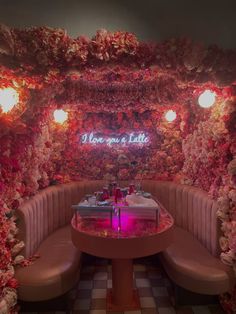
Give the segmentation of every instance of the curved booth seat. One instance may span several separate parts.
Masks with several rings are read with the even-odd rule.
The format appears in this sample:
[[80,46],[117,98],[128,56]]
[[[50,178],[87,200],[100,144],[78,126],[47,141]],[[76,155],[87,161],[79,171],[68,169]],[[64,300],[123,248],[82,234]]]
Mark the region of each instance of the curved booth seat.
[[49,300],[64,294],[72,288],[78,280],[80,268],[81,252],[75,248],[71,241],[70,222],[73,215],[73,211],[71,205],[79,202],[84,195],[90,193],[103,186],[104,182],[100,181],[76,182],[67,184],[52,186],[40,191],[34,196],[22,204],[22,206],[15,212],[19,222],[19,239],[24,241],[25,245],[22,254],[27,258],[37,253],[41,256],[31,265],[24,268],[18,267],[16,271],[16,277],[19,283],[18,294],[20,300],[29,302]]
[[[79,277],[81,253],[72,244],[69,227],[73,212],[71,205],[79,202],[83,196],[102,188],[104,181],[83,181],[48,187],[26,201],[16,212],[19,220],[19,238],[25,242],[24,256],[29,257],[36,253],[41,256],[34,264],[24,268],[17,268],[16,277],[19,281],[19,298],[24,301],[39,301],[52,299],[65,293],[73,287]],[[155,196],[171,214],[175,220],[175,240],[160,256],[161,261],[170,278],[178,285],[193,292],[204,294],[217,294],[225,292],[231,288],[234,281],[233,271],[219,260],[219,245],[220,227],[216,215],[217,206],[214,201],[210,199],[206,193],[196,188],[169,182],[152,181],[145,180],[142,184],[142,188]],[[121,182],[123,186],[128,182]]]
[[160,258],[163,265],[170,278],[180,286],[186,289],[200,294],[215,295],[220,294],[223,292],[229,291],[232,286],[233,277],[230,273],[230,269],[217,258],[211,255],[206,248],[188,232],[179,227],[175,227],[174,234],[174,243],[164,252],[160,254]]
[[18,296],[20,300],[29,301],[41,301],[51,299],[64,294],[73,287],[79,278],[79,268],[81,253],[72,245],[70,233],[70,227],[66,226],[59,229],[54,232],[45,240],[41,243],[38,249],[40,253],[40,258],[35,263],[28,267],[18,269],[16,274],[20,285]]
[[207,193],[197,188],[189,186],[177,184],[172,182],[161,182],[145,181],[142,187],[157,197],[160,201],[171,214],[175,220],[174,241],[165,251],[159,254],[161,262],[170,278],[178,285],[183,288],[199,294],[214,295],[220,294],[229,291],[233,286],[235,282],[235,278],[232,268],[227,266],[221,262],[219,258],[220,250],[219,244],[220,230],[220,224],[216,216],[217,207],[216,202],[209,198]]

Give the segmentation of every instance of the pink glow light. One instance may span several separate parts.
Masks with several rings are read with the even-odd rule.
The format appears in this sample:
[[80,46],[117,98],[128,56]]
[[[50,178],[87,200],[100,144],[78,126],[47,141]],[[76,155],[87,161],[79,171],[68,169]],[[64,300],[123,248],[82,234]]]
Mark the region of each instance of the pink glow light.
[[163,209],[161,209],[160,214],[160,218],[158,227],[157,228],[155,220],[149,219],[138,219],[135,213],[131,213],[124,210],[121,213],[121,229],[119,232],[119,220],[118,216],[114,215],[112,221],[112,227],[111,224],[109,214],[106,218],[102,217],[100,218],[86,217],[81,217],[77,212],[77,226],[74,218],[73,225],[80,231],[92,235],[96,236],[116,238],[117,237],[129,238],[152,235],[157,233],[161,233],[167,229],[171,226],[173,222],[171,216]]

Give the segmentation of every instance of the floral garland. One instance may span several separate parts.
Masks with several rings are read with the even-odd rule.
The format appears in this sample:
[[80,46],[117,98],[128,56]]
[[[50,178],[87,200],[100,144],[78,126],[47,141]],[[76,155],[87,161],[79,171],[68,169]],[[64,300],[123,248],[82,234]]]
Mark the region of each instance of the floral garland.
[[170,71],[177,71],[186,78],[186,74],[191,76],[190,80],[194,78],[202,82],[203,76],[210,81],[221,78],[221,82],[229,82],[235,78],[235,51],[224,51],[215,46],[211,46],[207,49],[202,45],[196,44],[187,39],[171,39],[162,43],[150,44],[139,42],[133,34],[125,32],[116,32],[112,33],[105,30],[99,30],[91,40],[81,36],[75,39],[70,38],[64,30],[45,27],[35,27],[23,30],[15,29],[10,29],[6,26],[2,25],[0,31],[2,42],[2,50],[6,55],[11,56],[24,63],[28,62],[36,66],[47,68],[50,67],[60,68],[79,66],[91,66],[95,64],[114,62],[132,65],[145,66],[149,66],[152,64],[157,64],[162,68]]
[[119,65],[126,65],[131,69],[136,67],[140,68],[155,65],[169,73],[174,73],[177,77],[181,77],[183,81],[193,81],[202,83],[208,81],[218,84],[224,85],[228,85],[235,82],[236,56],[236,51],[225,51],[215,46],[203,47],[205,46],[194,43],[188,39],[170,39],[161,43],[149,44],[138,41],[134,34],[123,32],[118,32],[112,33],[105,30],[101,30],[91,39],[86,38],[81,36],[75,39],[70,38],[64,30],[45,27],[35,27],[21,30],[17,29],[11,29],[4,25],[0,25],[0,37],[1,41],[0,50],[0,54],[6,57],[5,64],[8,60],[10,65],[13,61],[18,67],[22,63],[29,71],[39,70],[44,69],[44,74],[52,68],[60,69],[63,73],[66,69],[76,68],[80,70],[100,65],[110,65],[110,63],[115,63]]
[[[236,187],[236,148],[235,135],[236,113],[235,97],[236,91],[236,53],[232,51],[224,51],[217,47],[213,46],[207,48],[185,39],[171,39],[160,43],[150,44],[139,42],[134,35],[126,32],[117,32],[99,31],[91,40],[81,36],[73,40],[62,30],[43,27],[20,30],[0,25],[0,87],[14,87],[19,93],[19,103],[10,114],[5,114],[0,110],[0,274],[0,314],[17,312],[16,303],[16,292],[17,284],[14,278],[14,267],[27,264],[20,252],[24,244],[16,239],[17,231],[14,213],[24,199],[51,184],[83,179],[85,174],[91,178],[110,178],[117,175],[119,179],[143,178],[150,179],[181,180],[187,183],[196,185],[208,191],[219,203],[219,216],[222,221],[223,235],[220,240],[223,262],[236,267],[235,213],[236,203],[235,193]],[[138,149],[126,147],[116,150],[95,151],[87,146],[78,147],[78,135],[95,129],[109,134],[131,130],[148,131],[157,145],[144,147],[141,154]],[[211,109],[203,110],[196,105],[196,98],[205,89],[212,89],[217,95],[218,103]],[[52,113],[57,107],[69,111],[69,121],[62,126],[57,125],[53,122]],[[229,314],[234,312],[235,291],[222,296],[222,304]],[[175,110],[179,117],[171,124],[162,119],[167,109]],[[130,165],[133,160],[138,160],[138,165],[134,171]],[[104,159],[104,163],[95,163],[99,156]]]

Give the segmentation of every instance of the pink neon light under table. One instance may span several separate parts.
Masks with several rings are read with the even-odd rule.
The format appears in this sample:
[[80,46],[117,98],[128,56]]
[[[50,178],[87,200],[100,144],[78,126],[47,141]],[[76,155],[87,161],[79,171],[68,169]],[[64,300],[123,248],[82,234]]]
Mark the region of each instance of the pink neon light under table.
[[111,222],[110,216],[103,218],[84,217],[77,212],[72,219],[71,226],[72,241],[81,251],[95,256],[112,259],[112,289],[108,290],[107,301],[107,310],[112,311],[134,310],[140,308],[139,299],[136,290],[133,289],[133,268],[132,259],[152,255],[164,250],[173,242],[173,217],[161,206],[159,213],[159,220],[158,227],[153,219],[135,219],[135,215],[121,215],[121,229],[119,226],[118,218],[114,216]]

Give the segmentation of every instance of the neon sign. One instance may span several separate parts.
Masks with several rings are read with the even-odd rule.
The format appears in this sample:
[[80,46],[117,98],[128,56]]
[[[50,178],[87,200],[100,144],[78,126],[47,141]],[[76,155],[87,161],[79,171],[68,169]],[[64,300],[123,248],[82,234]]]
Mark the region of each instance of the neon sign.
[[107,144],[105,145],[121,144],[125,145],[126,144],[145,144],[149,142],[149,136],[147,136],[144,132],[124,134],[115,136],[115,135],[110,136],[95,134],[93,132],[89,133],[85,133],[81,135],[81,143],[84,144]]

